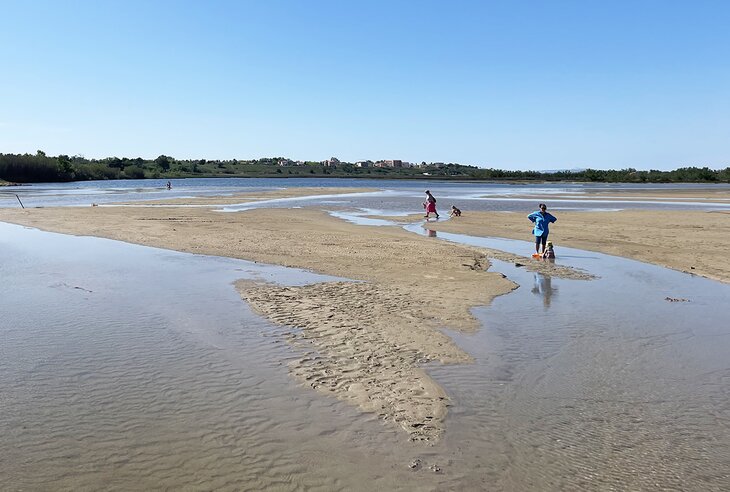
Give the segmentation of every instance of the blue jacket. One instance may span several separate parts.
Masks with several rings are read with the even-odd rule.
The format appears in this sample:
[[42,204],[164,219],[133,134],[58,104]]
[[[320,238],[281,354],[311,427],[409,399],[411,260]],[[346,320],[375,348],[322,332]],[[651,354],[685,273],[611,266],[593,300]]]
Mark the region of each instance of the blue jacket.
[[535,224],[533,232],[534,236],[547,236],[549,233],[549,224],[556,221],[558,219],[546,211],[543,215],[543,213],[537,211],[528,215],[528,219]]

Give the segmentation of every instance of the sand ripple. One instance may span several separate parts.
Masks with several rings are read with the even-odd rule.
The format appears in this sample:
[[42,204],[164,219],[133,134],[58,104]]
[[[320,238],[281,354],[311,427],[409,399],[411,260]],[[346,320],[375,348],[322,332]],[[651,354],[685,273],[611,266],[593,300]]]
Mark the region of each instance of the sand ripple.
[[286,287],[241,282],[237,285],[243,297],[257,310],[279,324],[295,327],[301,330],[299,335],[291,334],[295,341],[307,344],[313,349],[305,356],[291,364],[291,372],[306,385],[358,405],[364,411],[377,413],[382,419],[399,424],[409,435],[411,440],[428,441],[437,439],[441,434],[449,400],[443,390],[419,367],[432,361],[447,363],[468,362],[472,359],[437,329],[437,321],[423,317],[418,301],[397,289],[369,283],[330,282],[300,287]]

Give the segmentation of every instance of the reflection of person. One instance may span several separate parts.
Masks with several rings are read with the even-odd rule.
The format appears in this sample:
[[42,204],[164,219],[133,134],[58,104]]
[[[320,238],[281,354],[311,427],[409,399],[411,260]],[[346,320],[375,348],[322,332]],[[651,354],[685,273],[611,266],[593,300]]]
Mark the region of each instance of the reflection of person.
[[553,244],[551,241],[547,241],[545,250],[543,253],[542,257],[545,259],[555,259],[555,255],[554,251]]
[[528,219],[535,224],[534,226],[533,233],[535,237],[535,245],[536,253],[540,254],[540,246],[542,246],[542,251],[545,251],[546,244],[549,233],[549,224],[554,222],[558,219],[548,212],[545,204],[541,203],[539,206],[539,210],[528,215]]
[[429,218],[430,213],[434,213],[437,219],[440,217],[436,210],[436,200],[429,190],[425,190],[426,195],[426,199],[423,203],[426,213],[424,217]]
[[461,210],[456,207],[457,206],[452,205],[451,208],[451,210],[449,216],[452,217],[460,217],[461,215]]
[[550,306],[551,300],[555,290],[552,286],[551,281],[551,277],[535,272],[534,275],[534,285],[530,292],[542,296],[543,300],[544,307],[547,308]]

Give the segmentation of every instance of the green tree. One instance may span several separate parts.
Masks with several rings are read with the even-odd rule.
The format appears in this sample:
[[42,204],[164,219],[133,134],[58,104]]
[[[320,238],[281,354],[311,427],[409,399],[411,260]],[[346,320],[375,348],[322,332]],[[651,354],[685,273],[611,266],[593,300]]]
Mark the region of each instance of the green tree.
[[145,177],[144,171],[141,167],[134,165],[128,166],[124,169],[124,176],[128,178],[135,179],[141,179]]
[[75,170],[73,165],[67,155],[59,155],[56,159],[58,163],[58,170],[60,175],[67,179],[72,180],[75,178]]
[[172,158],[164,155],[160,155],[154,161],[157,166],[164,172],[168,171],[170,168],[171,164],[173,160]]
[[112,157],[107,160],[107,165],[112,168],[123,169],[124,165],[123,160],[116,157]]

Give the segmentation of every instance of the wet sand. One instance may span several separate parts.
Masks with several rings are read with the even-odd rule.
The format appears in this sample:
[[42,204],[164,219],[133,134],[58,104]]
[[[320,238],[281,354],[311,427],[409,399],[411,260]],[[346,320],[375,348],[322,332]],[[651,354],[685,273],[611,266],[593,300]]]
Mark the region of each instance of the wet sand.
[[189,197],[161,200],[150,200],[121,203],[118,205],[132,205],[197,206],[212,206],[237,204],[258,202],[266,200],[275,200],[308,196],[339,195],[377,191],[378,190],[367,188],[307,187],[309,188],[284,188],[276,190],[261,190],[242,193],[237,193],[227,196]]
[[[635,259],[725,282],[730,282],[730,257],[727,253],[727,246],[730,235],[730,213],[719,211],[667,211],[627,210],[615,212],[595,212],[553,211],[549,209],[559,220],[550,227],[550,238],[560,256],[560,245]],[[464,210],[463,216],[448,221],[430,222],[428,227],[434,230],[482,236],[493,236],[532,241],[532,225],[526,218],[527,212],[523,214],[499,212],[471,212]]]
[[[237,289],[256,311],[282,326],[283,336],[306,354],[291,361],[289,370],[304,387],[332,395],[379,416],[389,428],[402,428],[417,449],[432,450],[417,443],[451,439],[443,424],[449,405],[449,386],[440,387],[423,369],[430,361],[429,372],[445,374],[467,366],[447,365],[471,361],[471,357],[438,329],[446,326],[458,333],[462,346],[468,347],[471,334],[480,324],[470,311],[516,286],[499,274],[486,271],[490,257],[519,263],[557,278],[588,278],[584,273],[501,252],[455,245],[391,227],[354,226],[314,209],[252,210],[228,215],[203,208],[163,207],[86,207],[57,209],[0,210],[0,220],[66,233],[98,236],[189,252],[235,257],[304,268],[360,281],[328,282],[298,288],[264,283],[238,282]],[[602,440],[585,438],[603,421],[606,433],[623,412],[620,393],[596,400],[593,387],[606,391],[606,369],[624,371],[624,365],[610,359],[621,352],[627,338],[607,337],[617,347],[607,351],[590,336],[582,339],[583,325],[566,305],[566,314],[575,324],[575,333],[568,331],[568,348],[572,347],[582,363],[562,365],[545,355],[545,339],[537,337],[535,352],[524,351],[533,333],[530,322],[520,322],[523,305],[519,303],[505,320],[506,341],[515,338],[504,362],[493,356],[501,372],[521,377],[512,389],[515,403],[505,405],[505,376],[491,382],[480,373],[474,374],[474,387],[464,386],[471,395],[491,395],[477,406],[495,405],[488,417],[505,423],[486,426],[483,421],[469,418],[468,395],[461,394],[462,411],[457,419],[466,424],[450,427],[455,440],[446,443],[472,465],[471,485],[508,470],[505,483],[531,484],[514,490],[550,488],[546,470],[562,470],[559,476],[575,477],[575,462],[585,473],[585,485],[596,484],[587,472],[614,477],[607,464],[617,451],[585,448]],[[628,257],[643,236],[661,238],[661,232],[643,225],[679,216],[675,230],[717,249],[725,243],[727,222],[701,221],[715,216],[727,221],[727,214],[687,212],[635,212],[615,225],[605,220],[615,213],[555,213],[560,217],[551,234],[558,247],[567,243],[567,232],[600,239],[608,227],[618,227],[629,239],[618,252]],[[624,478],[610,485],[673,483],[664,473],[680,474],[650,438],[645,447],[627,446],[626,462],[616,465]],[[496,213],[479,215],[465,211],[463,218],[428,223],[435,230],[464,227],[464,233],[529,239],[530,225],[520,214]],[[546,384],[552,371],[554,382],[579,402],[595,402],[595,406],[576,414],[588,416],[584,422],[565,421],[575,407],[550,407],[555,398],[555,384]],[[516,437],[509,448],[490,450],[490,459],[471,456],[467,441],[502,442],[492,434],[496,430]],[[552,463],[547,457],[566,456],[563,444],[559,454],[547,454],[544,448],[562,440],[570,444],[570,458]],[[570,384],[572,367],[587,367],[591,384]],[[498,462],[505,459],[490,476],[477,469],[483,461]],[[645,330],[636,339],[638,356],[647,352]],[[522,361],[538,365],[526,378],[518,370]],[[659,366],[648,380],[661,382],[665,369]],[[714,260],[695,246],[695,259]],[[634,426],[621,430],[621,435],[638,436]],[[649,472],[658,464],[664,464],[658,479]],[[660,427],[662,437],[671,435],[677,429]],[[689,448],[678,455],[693,457],[699,453]],[[637,423],[641,429],[653,432],[656,426]],[[658,420],[674,422],[664,416],[679,414],[671,409]],[[632,391],[643,392],[641,384],[629,385]],[[567,296],[568,286],[560,284],[558,291]],[[601,356],[610,358],[605,364],[594,364]],[[492,394],[485,390],[486,383],[494,384]],[[561,331],[555,326],[548,341]],[[681,472],[682,476],[696,477],[697,473]],[[603,408],[616,399],[616,407]],[[653,407],[640,416],[653,415]],[[667,443],[666,452],[678,447]],[[494,226],[504,219],[502,230]],[[591,214],[596,219],[579,221]],[[527,223],[516,227],[517,218]],[[544,395],[534,392],[544,386]],[[676,354],[662,360],[676,360]],[[657,336],[661,345],[666,336]]]
[[[421,367],[429,362],[468,363],[471,357],[439,331],[441,327],[468,333],[479,326],[469,309],[486,304],[517,286],[499,274],[488,271],[489,257],[515,263],[555,277],[589,279],[590,274],[533,260],[512,254],[451,244],[409,233],[398,227],[355,226],[315,209],[258,209],[235,213],[220,213],[209,208],[116,206],[72,208],[0,209],[0,220],[57,232],[101,237],[193,253],[232,257],[306,269],[358,281],[362,283],[333,282],[302,287],[239,283],[239,293],[259,312],[280,325],[297,328],[289,334],[292,342],[302,344],[310,353],[290,365],[292,374],[306,386],[337,396],[402,427],[413,441],[431,441],[440,438],[449,402],[446,392],[431,380]],[[551,235],[559,253],[560,244],[648,261],[726,281],[730,280],[730,262],[721,254],[730,231],[730,215],[719,213],[692,212],[629,211],[617,213],[559,213]],[[446,221],[428,221],[429,229],[530,240],[530,223],[516,213],[466,213],[461,217]],[[229,197],[182,200],[175,204],[225,204],[319,194],[350,193],[363,190],[295,189]],[[678,235],[685,236],[683,248],[675,247]]]
[[[251,275],[251,269],[275,269],[221,258],[190,256],[90,238],[61,237],[30,230],[20,233],[22,241],[3,248],[10,270],[2,297],[10,308],[2,385],[6,455],[0,463],[8,487],[72,489],[186,488],[316,490],[595,490],[612,489],[725,490],[728,476],[727,436],[722,433],[728,415],[726,346],[727,286],[645,264],[597,254],[580,255],[565,261],[594,270],[601,278],[593,282],[548,278],[502,262],[494,266],[522,287],[474,311],[482,328],[474,333],[448,332],[475,360],[467,364],[428,364],[427,373],[448,392],[452,405],[439,443],[408,442],[400,428],[332,398],[323,398],[287,375],[286,362],[296,368],[310,340],[291,327],[275,327],[259,316],[254,317],[229,283],[234,278],[278,278],[290,286],[299,276]],[[482,249],[501,242],[509,251],[520,251],[524,244],[485,240],[477,243]],[[301,307],[294,301],[293,313],[275,315],[292,321]],[[666,302],[665,295],[687,298],[689,302]],[[44,251],[42,258],[33,258],[32,249]],[[318,365],[319,353],[305,355]],[[339,290],[337,279],[328,279],[333,290]],[[227,266],[225,276],[214,265]]]
[[512,194],[506,195],[490,195],[489,197],[530,199],[535,201],[548,202],[563,199],[574,199],[604,201],[617,200],[634,200],[651,202],[656,201],[690,200],[695,201],[704,201],[716,203],[730,203],[730,191],[721,188],[681,189],[645,189],[597,190],[586,189],[581,192],[566,192],[537,195]]
[[[360,284],[328,283],[299,288],[244,284],[238,285],[242,296],[258,311],[281,325],[298,327],[302,338],[315,354],[293,364],[291,370],[304,384],[357,404],[362,410],[376,412],[383,420],[395,422],[407,432],[410,440],[431,441],[440,437],[448,405],[447,395],[420,368],[428,362],[465,363],[471,358],[438,330],[445,327],[468,333],[480,326],[469,309],[489,303],[493,298],[517,287],[501,274],[488,271],[488,256],[529,264],[528,258],[447,243],[409,233],[398,227],[355,226],[315,209],[259,209],[236,213],[222,213],[204,208],[163,207],[87,207],[0,210],[0,220],[68,234],[96,236],[187,252],[231,257],[299,268],[364,282]],[[573,278],[590,278],[583,272],[548,264],[533,263],[532,268],[550,270],[552,275]],[[294,190],[298,196],[307,190]],[[286,194],[275,192],[277,199]]]

